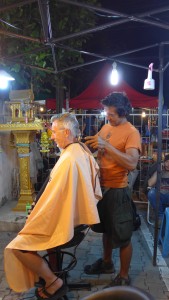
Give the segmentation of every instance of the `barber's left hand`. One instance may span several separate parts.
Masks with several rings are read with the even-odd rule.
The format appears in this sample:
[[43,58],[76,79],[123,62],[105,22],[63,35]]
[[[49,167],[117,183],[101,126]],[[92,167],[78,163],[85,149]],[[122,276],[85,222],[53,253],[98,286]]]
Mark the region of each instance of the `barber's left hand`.
[[105,144],[106,144],[105,140],[100,137],[99,135],[94,135],[96,136],[89,136],[85,137],[86,142],[84,143],[87,145],[95,149],[103,149],[105,148]]

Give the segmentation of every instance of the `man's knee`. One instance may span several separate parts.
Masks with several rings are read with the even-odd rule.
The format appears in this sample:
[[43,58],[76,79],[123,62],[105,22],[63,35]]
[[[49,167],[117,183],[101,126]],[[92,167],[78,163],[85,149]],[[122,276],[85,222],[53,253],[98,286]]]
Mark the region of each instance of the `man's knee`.
[[132,245],[131,240],[130,241],[129,240],[127,244],[126,242],[126,244],[121,246],[120,249],[121,250],[125,249],[129,248],[127,249],[132,249]]
[[18,256],[16,257],[20,256],[21,253],[37,253],[35,252],[25,250],[13,249],[11,249],[12,253],[16,256]]
[[16,249],[11,249],[12,252],[17,258],[19,255],[20,250]]
[[15,254],[20,250],[16,249],[12,249],[10,250],[14,253],[12,254]]

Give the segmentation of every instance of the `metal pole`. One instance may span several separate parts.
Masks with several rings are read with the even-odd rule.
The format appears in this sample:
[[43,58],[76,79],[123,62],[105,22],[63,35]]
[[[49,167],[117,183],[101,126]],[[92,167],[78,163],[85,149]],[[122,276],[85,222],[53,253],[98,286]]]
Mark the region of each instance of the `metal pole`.
[[69,112],[69,101],[70,99],[69,92],[66,92],[66,112]]
[[[29,52],[25,53],[20,54],[22,55],[17,55],[13,57],[7,56],[0,57],[0,61],[2,58],[3,60],[15,63],[19,63],[20,64],[28,67],[38,69],[47,72],[56,74],[71,70],[76,69],[82,68],[82,67],[100,62],[107,60],[114,61],[114,57],[115,59],[116,57],[132,53],[134,52],[143,50],[155,47],[156,47],[160,44],[155,43],[157,44],[150,45],[146,47],[143,47],[138,49],[134,49],[130,51],[117,54],[110,57],[108,57],[100,55],[93,53],[86,52],[86,54],[98,57],[100,57],[100,59],[92,61],[82,64],[69,67],[59,70],[50,70],[43,68],[34,66],[27,64],[21,63],[17,61],[13,60],[13,58],[29,54]],[[131,66],[140,68],[148,70],[146,69],[149,69],[145,66],[143,66],[138,64],[128,63],[130,62],[120,60],[117,58],[116,61],[117,62]],[[69,49],[73,51],[83,53],[84,51],[77,50],[71,47],[69,47],[62,45],[59,44],[58,47],[63,47],[61,48]],[[39,51],[45,48],[43,47],[41,48],[37,48],[33,51]],[[153,69],[154,72],[158,72],[158,69]],[[56,69],[56,65],[55,63],[55,67]]]
[[161,175],[161,168],[162,148],[162,133],[161,135],[162,129],[162,116],[163,96],[163,62],[164,46],[162,42],[159,47],[159,91],[158,110],[158,143],[157,162],[157,181],[156,188],[157,192],[156,203],[155,220],[154,239],[154,246],[153,261],[153,265],[156,266],[157,251],[158,241],[158,221],[159,207],[160,195]]
[[[146,67],[141,65],[129,63],[128,62],[120,61],[118,58],[119,56],[123,56],[129,54],[144,50],[159,46],[159,44],[158,43],[144,47],[131,50],[126,52],[122,52],[115,55],[109,56],[105,56],[98,54],[81,50],[76,49],[72,47],[58,43],[56,43],[56,45],[57,47],[72,51],[87,55],[88,55],[100,58],[104,60],[107,60],[114,61],[117,57],[116,61],[126,64],[132,65],[140,68],[147,69],[149,69]],[[158,70],[157,69],[153,69],[154,72],[158,72]],[[100,59],[99,60],[100,62]]]
[[[50,41],[48,40],[52,38],[52,31],[51,20],[49,6],[49,1],[47,0],[38,0],[39,9],[41,17],[43,31],[44,37],[44,43],[48,43]],[[55,71],[57,71],[57,67],[55,53],[54,45],[52,44],[50,44],[51,50],[52,51],[53,63]]]
[[[70,0],[58,0],[64,3],[70,4],[81,7],[86,8],[90,10],[98,11],[104,13],[106,13],[110,15],[116,15],[120,17],[128,17],[128,15],[115,11],[114,10],[108,9],[101,7],[93,6],[88,4],[77,2]],[[168,5],[156,9],[150,10],[144,13],[140,14],[137,16],[135,17],[144,17],[152,15],[163,12],[165,11],[165,12],[169,10],[169,6]]]
[[16,34],[12,32],[10,32],[6,30],[1,30],[0,28],[0,34],[7,36],[10,36],[14,38],[17,38],[30,41],[36,43],[42,43],[40,39],[31,37],[18,34]]
[[[111,14],[125,19],[120,20],[120,22],[119,21],[115,21],[113,26],[118,24],[121,24],[125,23],[129,21],[135,21],[143,23],[148,24],[162,28],[167,29],[168,31],[169,27],[168,24],[163,24],[157,21],[145,19],[141,17],[152,15],[150,14],[153,14],[153,11],[151,11],[141,14],[134,16],[135,15],[130,15],[118,12],[118,11],[111,10],[90,5],[83,3],[73,1],[69,0],[59,0],[62,2],[68,3],[74,5],[79,6],[92,10],[100,11],[101,12]],[[167,11],[169,7],[167,6],[164,11]]]
[[50,37],[49,36],[48,19],[48,2],[47,0],[43,1],[42,0],[38,0],[38,4],[41,18],[43,33],[44,37],[44,43],[47,43]]
[[[46,69],[44,68],[31,65],[22,63],[14,60],[7,59],[3,59],[4,61],[14,63],[18,63],[23,66],[29,67],[33,69],[35,69],[49,73],[56,75],[56,71],[48,69]],[[0,61],[1,63],[1,58]]]

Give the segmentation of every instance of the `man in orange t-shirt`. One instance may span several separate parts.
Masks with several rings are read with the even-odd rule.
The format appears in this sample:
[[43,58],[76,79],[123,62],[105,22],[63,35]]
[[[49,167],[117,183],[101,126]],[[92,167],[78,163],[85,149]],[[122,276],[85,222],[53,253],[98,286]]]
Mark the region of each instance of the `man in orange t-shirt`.
[[103,232],[103,258],[98,259],[94,264],[85,266],[84,270],[86,274],[114,273],[114,266],[112,260],[112,249],[116,248],[120,248],[120,262],[121,262],[119,274],[112,281],[109,286],[122,285],[130,285],[130,279],[128,274],[132,253],[132,248],[131,239],[133,227],[133,217],[130,194],[129,190],[127,177],[128,171],[134,170],[137,165],[141,148],[141,141],[139,132],[132,124],[127,121],[127,117],[131,110],[131,105],[127,97],[124,93],[113,92],[104,99],[102,101],[107,117],[109,124],[104,125],[98,133],[94,136],[86,137],[86,144],[98,150],[98,160],[100,167],[100,179],[103,192],[103,198],[98,205],[98,208],[101,224],[94,226],[93,230],[98,232]]

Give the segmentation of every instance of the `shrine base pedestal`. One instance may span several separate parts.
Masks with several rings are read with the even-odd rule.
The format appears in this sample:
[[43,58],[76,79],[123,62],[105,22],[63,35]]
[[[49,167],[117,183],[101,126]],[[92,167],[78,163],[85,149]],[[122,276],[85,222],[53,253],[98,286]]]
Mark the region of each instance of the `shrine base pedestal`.
[[35,197],[35,193],[31,194],[33,195],[20,195],[17,205],[11,210],[16,211],[25,211],[26,213],[26,205],[27,203],[32,204],[33,200],[34,202]]

